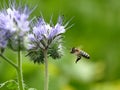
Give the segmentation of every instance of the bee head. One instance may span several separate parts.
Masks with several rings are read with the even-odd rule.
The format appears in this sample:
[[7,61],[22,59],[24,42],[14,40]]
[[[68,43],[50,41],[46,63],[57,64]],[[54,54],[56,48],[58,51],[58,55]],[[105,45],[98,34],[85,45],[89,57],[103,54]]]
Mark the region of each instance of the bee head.
[[70,53],[75,53],[76,49],[74,46],[73,48],[72,48]]

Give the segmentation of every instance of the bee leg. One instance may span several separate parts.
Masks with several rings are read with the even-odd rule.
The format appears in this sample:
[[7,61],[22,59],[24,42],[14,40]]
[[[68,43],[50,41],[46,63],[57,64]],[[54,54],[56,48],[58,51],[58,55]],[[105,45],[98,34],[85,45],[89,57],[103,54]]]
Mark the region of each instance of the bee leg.
[[76,63],[82,58],[80,57],[78,57],[75,62]]

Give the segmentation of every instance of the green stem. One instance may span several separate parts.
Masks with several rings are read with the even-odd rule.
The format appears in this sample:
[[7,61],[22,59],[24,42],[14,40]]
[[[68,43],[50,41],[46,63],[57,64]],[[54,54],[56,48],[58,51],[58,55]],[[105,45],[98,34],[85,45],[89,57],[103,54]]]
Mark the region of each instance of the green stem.
[[18,54],[18,71],[17,69],[18,77],[19,89],[20,90],[24,90],[23,84],[23,80],[22,69],[22,62],[21,53],[22,53],[19,49]]
[[19,45],[18,56],[18,68],[17,72],[18,76],[18,80],[19,88],[18,86],[19,90],[24,90],[23,81],[22,68],[22,53],[20,49],[20,40],[18,41]]
[[44,86],[44,90],[48,90],[48,82],[49,78],[48,73],[48,63],[47,54],[47,50],[44,50],[44,55],[45,67],[45,73]]
[[23,83],[22,69],[22,62],[21,58],[22,60],[21,55],[21,51],[19,49],[18,54],[18,65],[17,65],[9,59],[3,55],[1,53],[0,55],[4,60],[14,67],[17,71],[18,76],[18,80],[19,88],[18,86],[19,90],[24,90]]
[[7,62],[15,68],[18,69],[17,65],[9,59],[3,55],[1,53],[0,56]]

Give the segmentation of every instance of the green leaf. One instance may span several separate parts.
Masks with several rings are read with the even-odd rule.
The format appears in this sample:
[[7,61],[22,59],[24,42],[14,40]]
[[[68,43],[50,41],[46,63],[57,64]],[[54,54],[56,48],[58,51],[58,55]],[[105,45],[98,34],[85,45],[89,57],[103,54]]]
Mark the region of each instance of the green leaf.
[[18,85],[16,81],[14,80],[10,80],[5,82],[1,84],[0,85],[0,89],[11,90],[18,90]]

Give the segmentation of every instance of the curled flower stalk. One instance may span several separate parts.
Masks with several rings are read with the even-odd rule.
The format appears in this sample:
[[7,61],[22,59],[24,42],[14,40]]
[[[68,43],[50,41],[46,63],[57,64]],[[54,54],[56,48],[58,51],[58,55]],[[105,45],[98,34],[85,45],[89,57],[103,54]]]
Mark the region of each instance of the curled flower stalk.
[[[17,6],[15,2],[10,2],[9,0],[9,4],[10,3],[8,8],[4,9],[1,11],[0,12],[0,48],[1,52],[0,56],[5,60],[17,70],[18,78],[18,90],[24,90],[23,80],[22,69],[22,57],[21,52],[26,49],[25,48],[24,41],[25,43],[25,38],[30,29],[29,24],[30,26],[30,21],[28,19],[31,13],[31,12],[26,5],[25,7],[24,5],[24,9],[23,6]],[[5,49],[7,46],[14,51],[17,51],[18,53],[18,58],[17,62],[19,63],[16,64],[4,56],[3,53]]]
[[46,21],[42,18],[37,19],[36,24],[33,25],[33,29],[30,34],[29,32],[28,38],[29,42],[28,47],[28,52],[27,56],[31,56],[30,57],[32,61],[33,59],[34,63],[41,63],[45,64],[45,73],[44,86],[44,90],[48,90],[48,81],[49,77],[48,72],[48,57],[52,57],[53,59],[57,59],[61,58],[62,54],[62,44],[61,46],[62,42],[62,34],[66,32],[66,29],[65,29],[68,23],[65,25],[63,25],[63,19],[60,15],[59,17],[56,25],[51,25],[45,22]]

